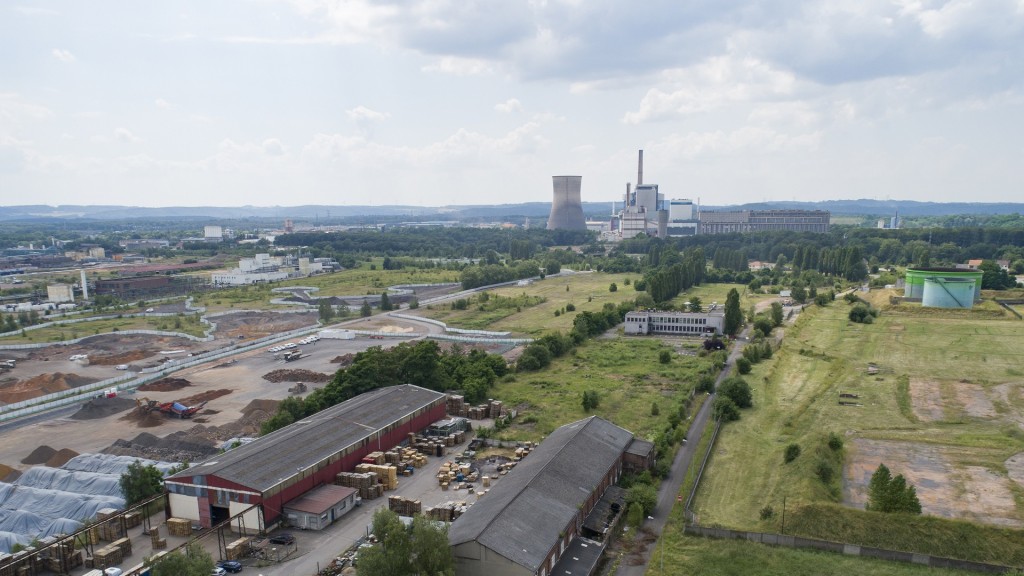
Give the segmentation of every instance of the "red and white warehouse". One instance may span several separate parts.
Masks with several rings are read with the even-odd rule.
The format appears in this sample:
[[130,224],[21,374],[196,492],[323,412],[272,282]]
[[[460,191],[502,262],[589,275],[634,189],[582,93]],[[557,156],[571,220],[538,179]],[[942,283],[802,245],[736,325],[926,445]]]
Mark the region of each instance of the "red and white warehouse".
[[446,399],[445,394],[407,384],[371,391],[320,412],[250,443],[221,454],[166,479],[165,485],[169,498],[170,514],[174,517],[190,519],[206,528],[239,514],[258,504],[263,516],[261,522],[259,509],[250,510],[241,520],[247,530],[257,530],[280,519],[285,504],[322,485],[333,484],[336,473],[352,470],[369,452],[389,449],[405,440],[409,433],[419,432],[446,415]]

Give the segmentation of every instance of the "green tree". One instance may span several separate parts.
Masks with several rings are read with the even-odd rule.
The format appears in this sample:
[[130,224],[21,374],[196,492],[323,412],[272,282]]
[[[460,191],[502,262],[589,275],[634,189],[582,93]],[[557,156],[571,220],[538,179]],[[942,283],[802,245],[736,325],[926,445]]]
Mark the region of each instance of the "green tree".
[[728,292],[725,305],[724,330],[726,334],[735,335],[743,325],[743,315],[740,307],[739,292],[734,288]]
[[367,317],[371,316],[372,312],[372,308],[368,300],[364,298],[360,311],[360,315],[363,317]]
[[412,563],[412,546],[409,534],[405,527],[399,519],[397,514],[381,506],[374,514],[373,521],[373,534],[377,537],[378,545],[362,549],[359,554],[359,565],[358,569],[361,576],[395,576],[410,575],[415,574]]
[[890,513],[895,512],[902,512],[916,514],[921,514],[921,506],[914,486],[907,483],[902,474],[892,477],[889,469],[882,462],[873,474],[868,487],[868,501],[866,505],[867,510]]
[[197,544],[193,543],[188,545],[184,554],[179,551],[172,552],[161,557],[158,562],[154,564],[151,572],[152,576],[210,576],[215,566],[212,555]]
[[735,376],[724,379],[718,387],[718,395],[730,398],[738,408],[748,408],[752,406],[752,393],[748,384],[742,377]]
[[772,302],[771,307],[771,319],[773,324],[777,327],[782,325],[784,320],[783,309],[783,305],[779,302]]
[[598,407],[600,403],[600,397],[597,391],[583,391],[582,398],[582,406],[585,411],[588,412]]
[[415,515],[413,521],[410,536],[411,540],[412,562],[414,573],[425,576],[454,576],[454,557],[448,541],[448,532],[447,525],[443,524],[437,525],[421,515]]
[[737,358],[736,364],[739,374],[744,375],[749,374],[752,369],[752,365],[751,361],[744,357]]
[[642,508],[644,515],[649,515],[654,509],[657,503],[657,490],[649,484],[637,482],[632,485],[627,491],[625,500],[628,505],[637,504]]
[[671,362],[672,355],[670,350],[661,350],[659,353],[659,362],[662,364],[667,364]]
[[163,492],[163,474],[151,464],[143,465],[141,461],[137,460],[128,466],[125,472],[120,477],[119,484],[127,506],[133,505]]
[[720,419],[727,422],[737,420],[740,418],[739,408],[735,404],[732,399],[726,396],[716,396],[713,406],[713,415],[715,419]]
[[327,324],[334,318],[335,314],[333,306],[326,300],[321,300],[318,307],[319,317],[322,323]]
[[618,288],[616,284],[614,282],[609,285],[609,291],[612,292],[616,292]]
[[784,462],[789,463],[796,459],[801,454],[801,449],[799,445],[795,443],[792,443],[787,446],[784,453]]
[[693,312],[702,312],[702,302],[700,298],[696,296],[692,296],[688,303],[688,311]]
[[381,294],[380,304],[379,305],[381,311],[388,311],[392,310],[392,305],[389,297],[386,291]]

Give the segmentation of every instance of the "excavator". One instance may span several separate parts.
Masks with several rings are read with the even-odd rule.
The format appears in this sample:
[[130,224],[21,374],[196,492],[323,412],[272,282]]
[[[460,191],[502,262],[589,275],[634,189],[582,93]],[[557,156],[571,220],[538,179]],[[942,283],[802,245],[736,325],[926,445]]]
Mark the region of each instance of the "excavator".
[[176,417],[183,419],[189,419],[205,407],[207,400],[192,406],[186,406],[176,401],[163,403],[143,397],[144,398],[137,398],[136,402],[139,409],[145,412],[158,411]]

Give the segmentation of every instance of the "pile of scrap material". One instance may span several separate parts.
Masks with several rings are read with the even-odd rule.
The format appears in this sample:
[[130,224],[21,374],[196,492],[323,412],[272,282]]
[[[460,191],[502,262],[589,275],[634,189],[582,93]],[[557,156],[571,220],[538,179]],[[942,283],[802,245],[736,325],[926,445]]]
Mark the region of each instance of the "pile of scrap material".
[[263,379],[274,383],[287,382],[310,382],[319,383],[326,382],[332,379],[333,375],[313,371],[304,369],[279,369],[270,372],[264,375]]

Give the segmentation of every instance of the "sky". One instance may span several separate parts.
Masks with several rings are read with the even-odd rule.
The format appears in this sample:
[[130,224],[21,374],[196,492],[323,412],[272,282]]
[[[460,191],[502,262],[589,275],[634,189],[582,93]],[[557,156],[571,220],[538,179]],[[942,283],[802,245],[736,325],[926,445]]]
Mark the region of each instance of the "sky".
[[433,206],[551,201],[553,175],[582,175],[582,200],[611,203],[637,180],[637,150],[644,149],[644,183],[657,183],[667,198],[688,198],[712,205],[789,200],[874,199],[993,202],[1024,201],[1024,0],[859,0],[853,1],[619,0],[205,0],[161,2],[73,0],[0,3],[0,204],[163,206],[419,205]]

